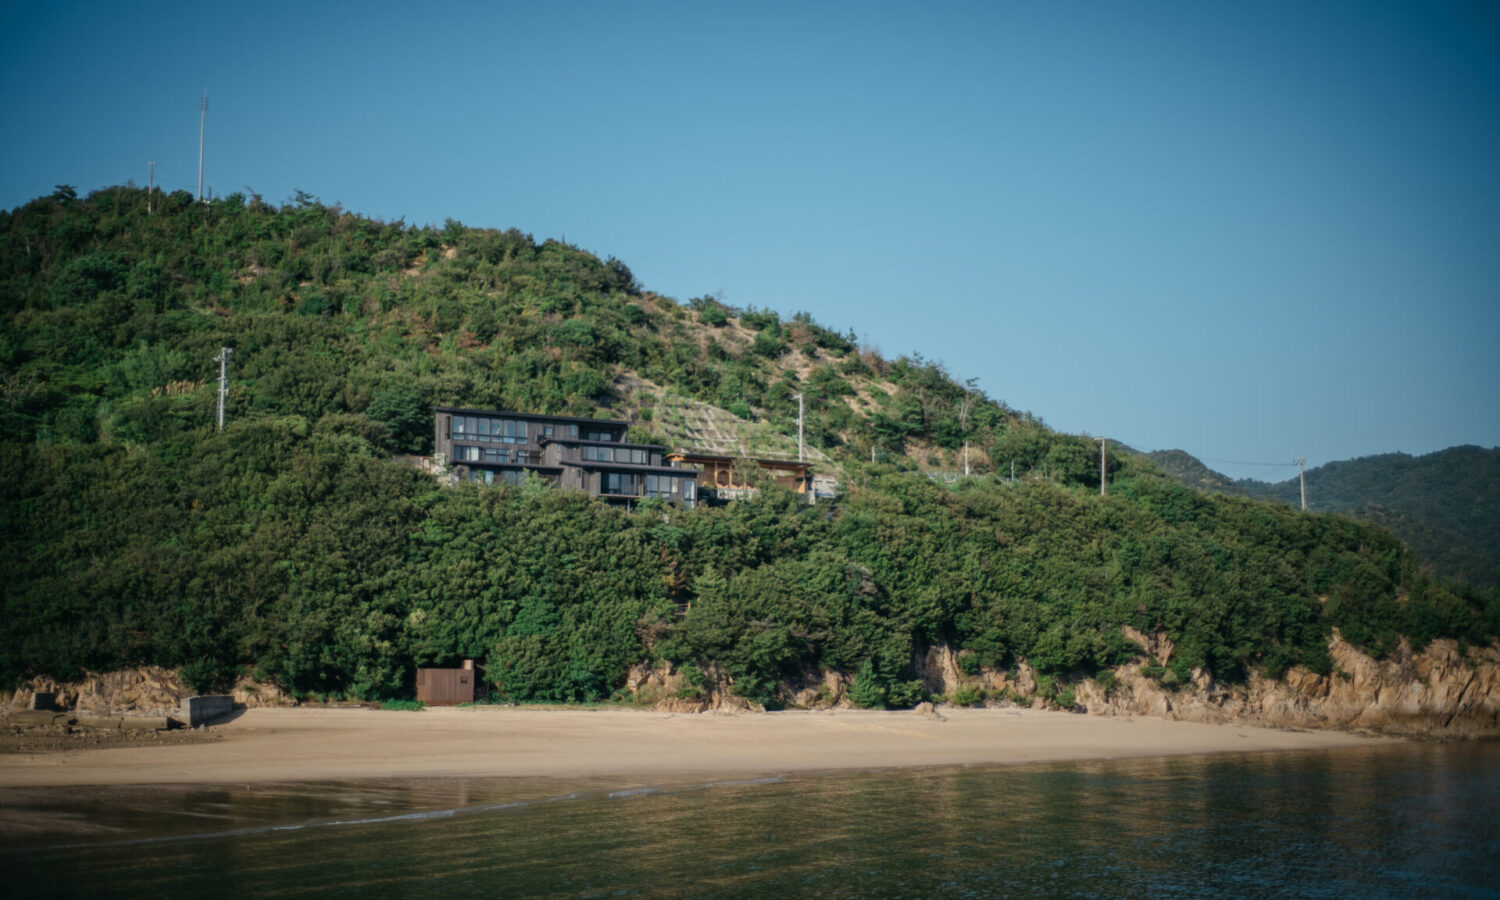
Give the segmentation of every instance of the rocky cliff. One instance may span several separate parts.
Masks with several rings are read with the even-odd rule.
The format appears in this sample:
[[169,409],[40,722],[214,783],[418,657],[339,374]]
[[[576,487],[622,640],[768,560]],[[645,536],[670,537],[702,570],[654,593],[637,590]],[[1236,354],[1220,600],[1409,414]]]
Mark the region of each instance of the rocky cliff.
[[[173,715],[181,706],[183,699],[199,694],[183,682],[177,670],[153,666],[147,666],[104,673],[90,673],[77,681],[61,682],[45,677],[38,677],[17,688],[10,697],[9,706],[12,710],[29,709],[34,692],[49,692],[55,694],[55,704],[61,708],[89,713],[152,716]],[[296,702],[275,686],[242,677],[231,693],[235,703],[244,706],[265,706],[292,705]]]
[[[1237,722],[1271,727],[1343,729],[1442,739],[1500,738],[1500,644],[1461,651],[1454,640],[1438,640],[1417,652],[1404,642],[1396,652],[1378,661],[1334,635],[1329,645],[1334,670],[1326,676],[1295,667],[1279,680],[1253,675],[1246,685],[1222,685],[1195,668],[1191,684],[1170,685],[1147,674],[1152,659],[1162,666],[1170,664],[1174,647],[1164,635],[1147,635],[1128,628],[1124,633],[1143,650],[1138,660],[1113,670],[1113,679],[1089,679],[1071,686],[1075,706],[1095,715],[1138,715],[1210,723]],[[931,648],[916,663],[929,690],[948,696],[1003,698],[1010,702],[1043,704],[1034,674],[1023,661],[1013,674],[988,671],[966,677],[953,650],[942,645]]]
[[[1500,643],[1463,650],[1453,640],[1438,640],[1417,652],[1404,642],[1396,652],[1378,661],[1334,635],[1329,647],[1334,666],[1329,676],[1295,668],[1278,680],[1253,675],[1246,685],[1223,685],[1197,669],[1190,684],[1173,685],[1148,674],[1171,663],[1175,646],[1164,634],[1148,635],[1126,628],[1124,634],[1141,648],[1141,656],[1104,677],[1074,683],[1062,692],[1047,686],[1023,660],[1011,671],[982,670],[966,675],[960,654],[944,644],[928,648],[914,662],[927,689],[952,703],[1044,706],[1063,702],[1094,715],[1137,715],[1210,723],[1241,723],[1284,728],[1332,728],[1441,739],[1500,738]],[[38,678],[16,690],[10,699],[11,710],[27,709],[34,691],[55,691],[59,706],[87,712],[168,716],[192,693],[173,670],[146,667],[92,675],[71,684]],[[731,678],[710,665],[688,680],[676,667],[641,664],[627,674],[626,689],[642,704],[669,711],[734,713],[761,711],[761,707],[736,695]],[[781,696],[788,705],[812,709],[849,706],[850,677],[840,672],[805,672],[803,678],[782,685]],[[232,692],[236,703],[248,706],[289,705],[297,702],[275,687],[245,679]]]

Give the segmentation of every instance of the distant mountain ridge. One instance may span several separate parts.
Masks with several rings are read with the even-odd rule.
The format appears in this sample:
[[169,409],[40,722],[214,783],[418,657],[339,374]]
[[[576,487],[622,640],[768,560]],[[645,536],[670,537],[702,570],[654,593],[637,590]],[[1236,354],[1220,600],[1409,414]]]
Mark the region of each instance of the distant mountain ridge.
[[[1381,524],[1408,543],[1439,574],[1487,586],[1500,585],[1500,449],[1461,445],[1419,456],[1397,452],[1329,463],[1306,471],[1309,509],[1330,511]],[[1183,451],[1171,450],[1144,454],[1182,483],[1202,490],[1300,505],[1300,486],[1296,477],[1275,484],[1251,479],[1232,480]]]

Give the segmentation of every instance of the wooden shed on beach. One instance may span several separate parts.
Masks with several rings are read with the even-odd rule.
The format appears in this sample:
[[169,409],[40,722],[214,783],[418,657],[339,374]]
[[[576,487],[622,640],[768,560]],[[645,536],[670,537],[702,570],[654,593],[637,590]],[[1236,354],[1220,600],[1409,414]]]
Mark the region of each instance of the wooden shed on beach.
[[421,668],[417,669],[416,686],[417,700],[430,705],[455,705],[474,702],[476,675],[472,660],[465,660],[462,668]]

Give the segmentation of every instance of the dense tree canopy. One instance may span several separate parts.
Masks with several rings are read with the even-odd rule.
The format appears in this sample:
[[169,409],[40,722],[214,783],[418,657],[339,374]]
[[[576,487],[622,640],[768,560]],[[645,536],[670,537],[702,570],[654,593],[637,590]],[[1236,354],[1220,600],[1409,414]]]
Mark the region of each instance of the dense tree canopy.
[[[382,698],[410,693],[414,666],[476,658],[500,695],[525,701],[608,698],[635,662],[672,660],[686,672],[723,671],[746,697],[783,702],[783,682],[826,667],[859,674],[859,697],[871,704],[912,702],[913,655],[941,640],[983,665],[1008,668],[1022,660],[1062,681],[1112,666],[1134,654],[1120,628],[1165,631],[1180,648],[1172,663],[1230,679],[1298,664],[1326,672],[1330,629],[1375,652],[1441,635],[1484,643],[1500,631],[1497,596],[1429,578],[1389,532],[1337,516],[1187,489],[1138,456],[1111,457],[1109,495],[1100,497],[1097,444],[1054,432],[917,357],[888,361],[810,319],[697,299],[684,306],[644,291],[623,263],[515,232],[374,222],[301,196],[280,208],[239,194],[206,206],[181,193],[157,197],[148,217],[144,191],[117,187],[81,199],[66,189],[0,216],[0,534],[5,562],[0,672],[6,679],[144,663],[181,666],[204,685],[250,669],[298,691]],[[649,414],[639,397],[622,394],[622,375],[794,431],[795,393],[805,397],[809,436],[842,470],[843,497],[813,506],[772,487],[753,500],[677,511],[647,503],[631,512],[533,484],[516,487],[445,486],[402,460],[430,449],[433,403],[585,415]],[[215,353],[234,348],[227,428],[214,430]],[[946,485],[921,470],[950,463],[967,444],[978,474]]]

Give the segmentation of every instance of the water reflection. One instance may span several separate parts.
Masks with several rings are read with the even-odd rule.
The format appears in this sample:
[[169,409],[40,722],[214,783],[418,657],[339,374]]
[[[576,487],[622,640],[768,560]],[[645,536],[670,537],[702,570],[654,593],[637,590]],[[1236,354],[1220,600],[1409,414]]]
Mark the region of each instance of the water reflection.
[[[1211,896],[1499,896],[1500,765],[1493,745],[1415,745],[1302,753],[801,776],[760,783],[707,786],[457,779],[98,792],[97,797],[38,792],[5,795],[5,808],[82,818],[104,830],[71,835],[69,848],[31,838],[8,841],[0,863],[24,893],[114,895],[219,893],[589,896],[918,896],[1023,895],[1192,897]],[[120,833],[147,843],[118,844]]]

